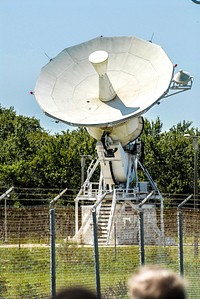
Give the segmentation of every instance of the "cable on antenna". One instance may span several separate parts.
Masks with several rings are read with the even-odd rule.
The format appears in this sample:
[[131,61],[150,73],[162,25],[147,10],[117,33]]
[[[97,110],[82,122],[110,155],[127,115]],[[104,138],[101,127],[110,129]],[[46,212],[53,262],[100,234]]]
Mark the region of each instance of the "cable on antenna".
[[149,41],[150,42],[152,43],[154,35],[154,32],[153,32]]
[[51,61],[53,59],[49,57],[47,53],[43,53],[46,54],[44,55],[48,57],[49,61]]

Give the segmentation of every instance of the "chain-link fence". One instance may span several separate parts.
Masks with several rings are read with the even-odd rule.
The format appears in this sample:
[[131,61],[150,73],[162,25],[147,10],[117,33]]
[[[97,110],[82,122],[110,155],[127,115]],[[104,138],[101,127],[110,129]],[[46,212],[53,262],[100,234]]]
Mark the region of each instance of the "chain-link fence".
[[[73,199],[76,193],[72,190],[67,191],[52,208],[49,203],[61,190],[33,190],[15,190],[9,198],[5,197],[0,203],[0,298],[48,298],[52,291],[52,282],[55,281],[57,290],[67,286],[82,285],[97,291],[97,282],[99,281],[100,291],[103,298],[127,298],[126,282],[130,276],[141,263],[150,264],[160,264],[176,271],[183,273],[188,282],[188,298],[198,298],[200,291],[199,280],[200,274],[199,251],[199,229],[200,221],[198,205],[194,206],[192,197],[179,209],[177,208],[187,196],[174,197],[164,196],[164,210],[160,211],[160,205],[148,203],[140,208],[129,204],[124,207],[124,203],[118,202],[119,215],[113,221],[113,236],[112,241],[109,245],[97,243],[97,252],[92,244],[83,244],[80,237],[78,244],[74,238],[75,232],[75,212]],[[52,225],[50,212],[53,208],[55,215],[55,257],[55,266],[52,262]],[[95,236],[93,228],[92,207],[91,203],[90,214],[91,218],[90,227],[92,239],[95,243]],[[79,227],[81,227],[81,211],[83,207],[79,206]],[[121,235],[125,236],[122,241]]]

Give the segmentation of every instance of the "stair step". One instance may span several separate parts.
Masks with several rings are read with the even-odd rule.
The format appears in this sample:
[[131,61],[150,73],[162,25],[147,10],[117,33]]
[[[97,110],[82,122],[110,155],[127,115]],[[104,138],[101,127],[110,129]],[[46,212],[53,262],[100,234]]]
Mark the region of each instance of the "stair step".
[[109,219],[110,218],[105,216],[100,218],[99,217],[99,222],[103,220],[104,221]]
[[101,238],[100,236],[98,239],[99,242],[106,242],[107,240],[107,238],[105,237]]
[[110,207],[101,207],[101,210],[110,210],[112,208]]
[[107,223],[103,222],[99,223],[98,222],[98,227],[107,227],[108,223],[107,221]]
[[105,213],[101,213],[100,212],[99,217],[101,216],[105,216],[109,217],[110,213],[111,212],[107,213],[109,212]]
[[104,225],[104,226],[108,224],[108,220],[106,221],[100,221],[98,222],[98,226],[100,226]]
[[107,223],[101,222],[103,223],[98,223],[98,227],[101,228],[107,227],[108,221]]
[[100,236],[99,235],[98,240],[102,242],[102,241],[106,241],[107,239],[107,237],[105,236]]
[[109,216],[110,214],[110,210],[103,213],[101,210],[101,214],[100,212],[99,216],[105,216],[103,215]]
[[99,214],[99,217],[97,218],[102,218],[100,217],[104,218],[107,217],[105,218],[109,218],[110,214],[111,213],[106,213],[102,214]]
[[102,218],[106,217],[109,218],[110,214],[111,213],[102,213],[104,214],[99,214],[99,218],[104,217]]
[[99,213],[98,222],[98,244],[101,245],[106,245],[107,243],[108,226],[110,215],[112,204],[112,198],[108,199],[110,200],[104,201],[102,202]]
[[107,235],[107,230],[105,228],[104,230],[100,230],[99,233],[100,235],[104,235],[102,234]]
[[97,229],[100,231],[107,231],[107,226],[102,227],[102,226]]

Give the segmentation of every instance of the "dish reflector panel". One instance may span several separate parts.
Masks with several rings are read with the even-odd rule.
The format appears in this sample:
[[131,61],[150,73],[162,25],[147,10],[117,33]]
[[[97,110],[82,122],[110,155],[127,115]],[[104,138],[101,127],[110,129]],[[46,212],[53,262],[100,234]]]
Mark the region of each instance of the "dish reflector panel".
[[[173,74],[173,64],[160,46],[144,40],[134,37],[98,37],[84,43],[65,49],[47,64],[42,69],[37,82],[34,92],[36,99],[44,112],[52,117],[72,125],[79,126],[95,126],[99,127],[113,126],[136,116],[140,116],[153,106],[168,90]],[[112,98],[102,99],[100,94],[111,94]],[[102,80],[108,91],[101,91]]]

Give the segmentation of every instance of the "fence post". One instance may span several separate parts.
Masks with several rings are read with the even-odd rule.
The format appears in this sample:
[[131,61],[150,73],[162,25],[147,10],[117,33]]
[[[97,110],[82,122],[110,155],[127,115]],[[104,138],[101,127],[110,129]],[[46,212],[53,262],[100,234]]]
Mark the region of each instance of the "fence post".
[[55,251],[55,209],[53,208],[51,209],[50,210],[50,279],[51,291],[51,295],[53,298],[56,294],[56,268]]
[[92,211],[93,225],[93,230],[94,248],[95,265],[96,283],[96,290],[98,299],[102,298],[101,297],[100,279],[99,262],[98,242],[97,226],[96,215],[96,207],[93,207]]
[[140,265],[144,265],[145,263],[145,257],[144,240],[144,229],[143,214],[143,210],[141,206],[139,209],[139,240],[140,256]]
[[56,249],[55,234],[55,208],[54,210],[55,205],[58,200],[67,190],[67,188],[66,188],[52,200],[50,202],[50,277],[51,295],[53,297],[55,297],[56,293],[56,252],[55,247]]
[[178,205],[177,209],[178,225],[178,237],[179,257],[179,272],[182,277],[184,275],[184,271],[183,254],[183,240],[182,223],[182,209],[183,205],[193,196],[191,195],[187,197],[182,203]]
[[117,259],[117,230],[116,221],[114,224],[114,246],[115,250],[114,248],[115,258],[115,262]]
[[142,207],[151,196],[153,195],[154,191],[151,191],[138,206],[139,210],[139,239],[140,255],[140,265],[144,265],[145,263],[145,256],[144,239],[144,226],[143,211]]
[[4,240],[5,243],[8,242],[8,234],[7,219],[7,195],[5,198],[5,207],[4,205],[5,213],[4,228],[5,231]]
[[5,193],[0,196],[0,200],[4,199],[5,198],[4,206],[5,210],[4,225],[4,242],[8,242],[8,235],[7,220],[7,198],[11,197],[10,196],[10,193],[13,191],[14,187],[13,185],[12,187],[8,189]]
[[96,212],[97,208],[102,201],[106,196],[107,195],[113,192],[114,191],[106,191],[96,202],[93,206],[92,209],[93,228],[93,232],[94,248],[95,266],[96,282],[96,288],[97,298],[100,299],[101,297],[100,276],[99,263],[98,240],[98,234],[97,223],[97,219]]

